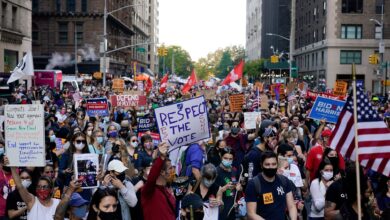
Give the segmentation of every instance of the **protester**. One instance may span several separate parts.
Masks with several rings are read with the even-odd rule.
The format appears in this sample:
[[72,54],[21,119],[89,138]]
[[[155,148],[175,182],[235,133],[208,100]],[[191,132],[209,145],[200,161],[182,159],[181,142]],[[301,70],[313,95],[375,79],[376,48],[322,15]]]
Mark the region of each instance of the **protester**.
[[[17,220],[27,219],[27,206],[25,202],[22,199],[18,190],[19,189],[16,189],[8,195],[6,203],[6,208],[8,216],[10,219]],[[29,170],[21,170],[20,173],[20,177],[23,187],[25,187],[31,194],[32,190],[32,187],[30,187],[32,183],[32,176]]]
[[96,192],[94,193],[91,201],[89,210],[87,220],[122,220],[121,213],[120,215],[119,209],[120,211],[120,206],[118,202],[117,194],[114,189],[106,188],[98,188]]

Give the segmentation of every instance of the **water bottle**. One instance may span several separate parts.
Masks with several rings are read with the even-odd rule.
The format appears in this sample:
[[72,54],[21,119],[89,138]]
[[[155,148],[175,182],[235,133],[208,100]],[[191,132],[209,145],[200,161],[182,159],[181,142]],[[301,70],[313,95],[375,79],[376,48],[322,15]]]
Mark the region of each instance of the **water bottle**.
[[248,171],[248,175],[249,175],[248,179],[251,180],[253,177],[253,162],[250,162],[249,164]]
[[[227,196],[231,196],[232,194],[232,193],[231,189],[227,189],[225,192],[226,197]],[[231,182],[229,178],[226,177],[224,180],[225,180],[225,184],[227,184]]]

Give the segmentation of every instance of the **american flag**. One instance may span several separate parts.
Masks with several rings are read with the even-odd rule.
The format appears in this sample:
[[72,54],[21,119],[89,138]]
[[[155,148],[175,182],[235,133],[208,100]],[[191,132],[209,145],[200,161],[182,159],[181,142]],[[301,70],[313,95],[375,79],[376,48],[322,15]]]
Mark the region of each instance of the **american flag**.
[[256,91],[256,95],[253,101],[252,106],[251,105],[252,110],[258,109],[261,101],[261,97],[259,93],[259,88],[257,87]]
[[[364,93],[361,87],[357,87],[356,96],[357,94],[357,110],[358,142],[359,160],[361,165],[388,176],[390,175],[390,131],[383,120],[373,108],[368,98]],[[330,138],[330,147],[334,149],[345,157],[355,161],[356,157],[353,112],[353,99],[352,94],[350,94],[343,109],[340,114],[339,118]]]

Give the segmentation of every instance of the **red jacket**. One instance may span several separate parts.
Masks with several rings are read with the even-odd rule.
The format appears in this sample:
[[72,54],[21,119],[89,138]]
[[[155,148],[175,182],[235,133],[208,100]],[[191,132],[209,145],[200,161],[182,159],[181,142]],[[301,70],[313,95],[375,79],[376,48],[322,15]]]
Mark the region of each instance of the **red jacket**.
[[162,186],[156,185],[156,181],[160,173],[163,166],[164,162],[159,156],[154,162],[145,185],[141,190],[141,202],[144,218],[144,220],[157,220],[155,219],[164,220],[175,220],[175,199],[173,195],[166,187]]

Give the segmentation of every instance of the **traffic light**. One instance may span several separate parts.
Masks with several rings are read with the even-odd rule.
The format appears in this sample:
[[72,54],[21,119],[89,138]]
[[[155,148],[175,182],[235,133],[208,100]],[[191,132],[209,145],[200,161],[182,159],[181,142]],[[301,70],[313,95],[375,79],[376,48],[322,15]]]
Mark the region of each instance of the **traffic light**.
[[279,57],[276,55],[272,55],[271,58],[271,63],[278,63],[279,61]]
[[167,48],[163,48],[163,56],[167,56],[168,52],[168,49]]
[[369,56],[369,64],[378,64],[379,63],[379,59],[377,54],[372,54],[370,55]]

